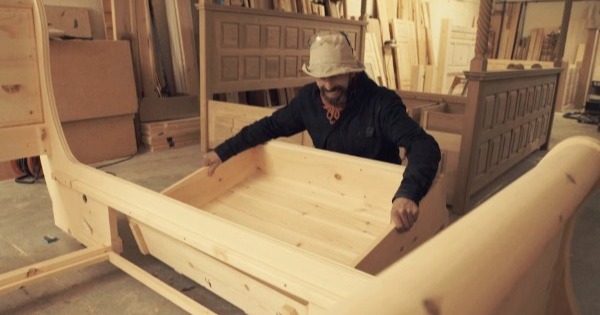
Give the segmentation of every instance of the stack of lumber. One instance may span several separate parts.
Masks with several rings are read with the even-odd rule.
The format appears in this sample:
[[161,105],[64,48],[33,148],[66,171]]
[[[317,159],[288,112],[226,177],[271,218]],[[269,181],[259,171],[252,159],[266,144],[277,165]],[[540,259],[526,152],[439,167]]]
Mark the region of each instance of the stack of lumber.
[[[365,48],[365,64],[367,68],[367,74],[380,85],[397,90],[409,90],[424,91],[426,82],[433,78],[433,66],[431,34],[429,22],[429,4],[421,0],[405,0],[395,1],[375,0],[375,12],[377,17],[368,20]],[[431,76],[429,80],[425,79],[427,74]],[[428,85],[428,91],[430,91],[430,85]]]
[[551,32],[550,34],[545,34],[545,30],[542,28],[536,28],[531,30],[530,36],[522,38],[518,41],[514,49],[513,58],[515,60],[529,60],[548,61],[552,61],[555,59],[556,49],[558,42],[559,33],[555,32]]
[[142,137],[142,141],[152,152],[191,145],[199,143],[199,138],[200,134],[199,127],[200,126],[199,117],[190,118],[143,123],[141,125]]

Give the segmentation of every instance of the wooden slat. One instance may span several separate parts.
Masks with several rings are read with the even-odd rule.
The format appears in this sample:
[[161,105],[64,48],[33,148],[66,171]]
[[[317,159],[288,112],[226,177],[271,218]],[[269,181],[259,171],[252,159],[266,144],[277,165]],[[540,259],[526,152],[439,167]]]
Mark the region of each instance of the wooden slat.
[[414,226],[408,231],[400,234],[391,223],[387,228],[387,232],[382,234],[379,238],[375,239],[358,258],[354,263],[358,269],[374,275],[380,272],[384,269],[428,240],[447,226],[449,222],[448,213],[446,209],[445,192],[439,181],[433,184],[428,193],[419,204],[420,214],[418,219]]
[[365,56],[364,61],[365,67],[365,71],[370,78],[375,81],[378,85],[385,86],[386,79],[385,78],[385,73],[382,66],[382,59],[380,51],[377,46],[375,36],[376,35],[368,32],[365,35]]
[[392,32],[393,36],[396,41],[396,46],[394,50],[397,62],[397,79],[399,83],[399,90],[411,90],[412,71],[412,67],[419,64],[419,61],[417,47],[417,41],[415,31],[415,26],[414,22],[405,20],[393,19],[392,22]]
[[7,161],[19,158],[37,156],[41,154],[49,153],[49,147],[45,138],[46,137],[45,130],[43,125],[34,125],[30,126],[24,126],[8,128],[0,128],[0,139],[5,139],[0,142],[0,161]]
[[102,248],[88,248],[64,255],[25,267],[14,270],[0,275],[0,295],[10,292],[42,280],[68,272],[70,272],[92,265],[108,260],[108,248],[100,247]]
[[381,26],[381,32],[383,47],[382,46],[383,53],[382,64],[383,72],[385,75],[384,85],[391,89],[397,89],[398,85],[397,84],[396,73],[395,73],[393,57],[391,49],[385,48],[386,42],[391,41],[390,25],[388,16],[387,9],[386,1],[382,0],[376,0],[376,12],[379,22]]
[[[340,215],[352,216],[355,211],[367,210],[354,208],[345,209],[343,200],[338,207],[325,208],[315,212],[310,210],[321,207],[321,201],[331,197],[326,193],[320,194],[307,185],[299,185],[292,182],[279,180],[272,177],[259,177],[238,186],[209,204],[202,207],[208,211],[259,231],[289,243],[293,246],[310,250],[319,255],[339,262],[348,265],[374,240],[374,236],[370,235],[361,229],[372,222],[377,223],[376,219],[364,222],[356,227],[346,226],[335,220],[327,220],[321,216],[322,212],[327,211],[326,217]],[[311,200],[307,200],[304,196],[311,193]],[[283,187],[287,187],[287,193],[282,193]],[[382,234],[383,230],[376,234]]]
[[470,62],[474,56],[475,48],[475,41],[476,29],[474,28],[455,25],[448,19],[444,19],[441,26],[438,65],[438,79],[436,85],[438,93],[445,93],[449,90],[449,86],[455,76],[464,76],[463,72],[469,70]]
[[42,102],[40,88],[37,59],[31,57],[37,55],[36,48],[31,43],[35,38],[31,11],[24,8],[9,8],[0,12],[0,51],[0,62],[2,69],[0,73],[0,106],[2,114],[0,114],[0,127],[15,126],[43,122]]
[[[428,313],[449,314],[552,314],[560,305],[569,311],[560,314],[577,314],[576,309],[572,308],[566,296],[554,296],[551,292],[563,290],[572,292],[568,269],[564,264],[569,255],[570,234],[564,231],[572,228],[576,211],[600,180],[600,143],[596,139],[580,137],[561,144],[548,153],[535,168],[489,199],[470,214],[457,221],[436,237],[380,274],[377,280],[356,293],[350,303],[340,303],[334,314],[376,314],[381,315],[404,314],[424,314]],[[465,296],[478,297],[471,303],[465,303]],[[428,276],[435,281],[423,281],[423,276]],[[481,281],[481,275],[488,275],[487,281]],[[498,215],[498,209],[502,209],[502,215]]]
[[147,272],[124,258],[114,253],[109,253],[108,256],[110,263],[114,265],[132,277],[167,299],[174,304],[180,307],[191,314],[205,314],[207,315],[216,314],[202,305],[173,288],[163,282]]

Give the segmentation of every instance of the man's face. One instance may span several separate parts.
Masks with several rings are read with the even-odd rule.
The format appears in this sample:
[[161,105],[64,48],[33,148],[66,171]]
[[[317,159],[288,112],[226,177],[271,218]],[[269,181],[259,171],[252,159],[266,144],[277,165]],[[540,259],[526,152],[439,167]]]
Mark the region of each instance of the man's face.
[[320,90],[320,94],[323,100],[328,103],[335,106],[344,105],[347,100],[347,94],[352,74],[341,74],[333,76],[324,78],[317,78],[316,83]]

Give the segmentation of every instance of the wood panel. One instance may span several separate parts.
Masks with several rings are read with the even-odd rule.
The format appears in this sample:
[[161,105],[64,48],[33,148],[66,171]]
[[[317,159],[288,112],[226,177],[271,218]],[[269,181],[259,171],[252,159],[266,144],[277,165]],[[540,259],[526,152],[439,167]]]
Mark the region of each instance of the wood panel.
[[165,2],[173,63],[174,79],[177,92],[192,95],[198,95],[199,84],[198,77],[198,58],[196,46],[194,27],[190,1],[184,0],[178,0],[176,1],[167,1]]
[[[264,117],[271,115],[277,108],[269,107],[261,107],[215,101],[208,101],[209,111],[208,127],[209,135],[209,146],[214,147],[236,134],[244,127]],[[300,133],[290,137],[282,138],[280,140],[298,144],[303,144],[303,137],[310,137],[305,133]]]
[[38,80],[39,74],[37,69],[38,65],[35,57],[37,53],[35,46],[31,44],[35,37],[33,20],[30,9],[20,8],[2,10],[0,14],[0,43],[0,63],[2,67],[0,74],[0,112],[0,128],[38,123],[43,122],[43,114],[41,100],[40,84]]
[[441,26],[438,65],[438,69],[437,92],[444,93],[449,90],[450,85],[455,76],[464,76],[463,72],[469,70],[470,62],[473,58],[475,53],[475,41],[476,29],[463,26],[453,25],[449,19],[443,19]]
[[45,9],[49,28],[59,30],[65,35],[63,36],[87,39],[93,39],[89,15],[86,8],[80,8],[56,6],[46,6]]
[[[572,232],[578,208],[594,190],[600,179],[600,141],[587,137],[580,137],[562,142],[546,155],[537,166],[491,198],[468,215],[462,218],[414,252],[384,271],[368,285],[360,290],[347,303],[341,303],[334,313],[342,315],[377,314],[382,315],[409,314],[578,314],[574,300],[568,262]],[[472,302],[465,303],[465,296],[476,297]],[[424,275],[436,280],[423,281]],[[481,276],[486,274],[486,280],[482,281]]]
[[519,64],[523,65],[525,69],[531,69],[533,65],[539,65],[543,68],[546,69],[550,68],[554,68],[554,63],[550,61],[525,60],[499,59],[488,59],[488,71],[493,70],[506,70],[509,64]]
[[530,154],[546,144],[552,123],[551,118],[556,102],[555,98],[560,68],[538,70],[504,71],[481,73],[468,73],[469,89],[474,89],[478,92],[469,95],[466,111],[465,130],[462,141],[456,197],[453,204],[458,212],[469,208],[469,198],[493,180]]
[[384,87],[386,83],[385,75],[382,58],[379,47],[376,42],[375,34],[367,32],[365,35],[365,55],[364,59],[365,71],[369,77],[379,85]]
[[393,37],[396,41],[396,47],[393,49],[397,62],[396,76],[399,82],[399,90],[411,90],[412,71],[412,67],[419,64],[416,35],[415,30],[415,22],[406,20],[392,19],[392,31]]

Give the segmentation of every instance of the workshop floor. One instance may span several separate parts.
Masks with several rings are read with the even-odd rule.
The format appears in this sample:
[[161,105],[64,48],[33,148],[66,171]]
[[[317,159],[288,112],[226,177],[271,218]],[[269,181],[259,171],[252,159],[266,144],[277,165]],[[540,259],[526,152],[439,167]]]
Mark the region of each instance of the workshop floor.
[[[61,276],[0,296],[0,314],[185,314],[185,312],[108,263],[103,263]],[[12,270],[83,248],[80,244],[54,226],[50,200],[43,181],[34,185],[17,184],[10,180],[0,182],[0,273]],[[588,200],[582,207],[576,225],[573,241],[571,263],[576,298],[582,315],[600,314],[600,225],[600,188]],[[160,191],[199,167],[201,163],[201,156],[198,145],[169,151],[139,154],[129,160],[101,168],[110,173],[156,191]],[[242,312],[192,281],[176,273],[169,267],[149,256],[140,255],[125,220],[119,218],[119,231],[124,243],[124,256],[172,286],[219,314],[244,314]],[[600,134],[593,125],[580,124],[573,120],[565,119],[556,114],[550,147],[570,136],[583,134],[600,139]],[[545,153],[539,151],[528,158],[492,185],[495,189],[504,186],[535,165]],[[58,239],[53,242],[45,241],[45,236]]]

